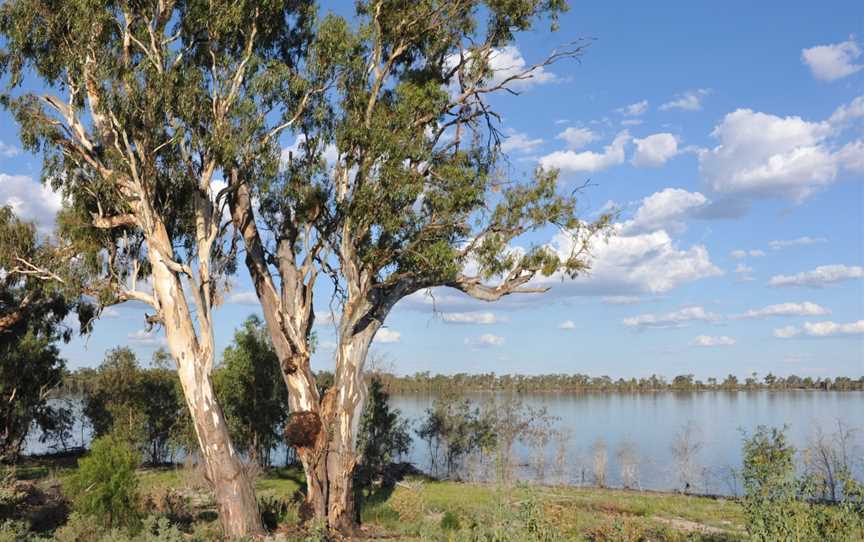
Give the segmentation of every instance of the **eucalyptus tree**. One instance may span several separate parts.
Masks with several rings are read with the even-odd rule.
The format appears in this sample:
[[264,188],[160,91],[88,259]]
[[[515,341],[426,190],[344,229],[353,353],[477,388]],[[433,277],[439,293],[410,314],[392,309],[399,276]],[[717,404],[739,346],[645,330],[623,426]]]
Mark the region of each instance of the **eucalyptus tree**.
[[[86,329],[92,315],[92,306],[62,284],[46,283],[33,277],[13,272],[20,264],[16,256],[25,261],[45,262],[53,257],[52,244],[39,235],[35,225],[17,218],[10,207],[0,207],[0,461],[15,461],[33,424],[40,426],[44,440],[58,434],[61,438],[68,429],[71,414],[68,410],[49,403],[50,394],[60,387],[65,371],[65,361],[60,358],[56,343],[70,340],[74,330],[67,322],[71,313],[76,312],[83,321],[82,327]],[[74,265],[65,272],[70,277],[74,276]]]
[[[136,2],[120,0],[10,0],[0,4],[0,31],[5,49],[0,52],[0,75],[6,82],[1,103],[15,115],[25,147],[43,154],[43,179],[63,194],[65,205],[57,220],[60,262],[76,262],[89,270],[84,292],[100,306],[131,300],[149,306],[148,325],[162,325],[177,369],[225,533],[229,538],[261,531],[254,489],[230,440],[223,412],[215,400],[211,376],[214,360],[213,312],[235,267],[237,243],[229,224],[219,166],[234,126],[240,86],[265,69],[268,59],[287,54],[301,42],[309,5],[304,1],[230,2],[151,0]],[[21,259],[13,272],[61,284],[65,279],[60,267]]]
[[[518,33],[548,20],[553,27],[566,4],[560,0],[518,0],[505,2],[474,0],[423,0],[414,2],[371,0],[357,2],[354,22],[330,14],[317,26],[302,64],[286,76],[292,91],[279,98],[253,100],[257,88],[245,88],[249,104],[282,100],[282,114],[265,119],[234,147],[235,153],[223,166],[229,177],[232,216],[246,246],[245,261],[255,286],[289,392],[292,413],[285,433],[297,449],[306,474],[308,511],[326,519],[332,528],[351,529],[355,516],[352,481],[359,458],[356,442],[366,391],[362,370],[371,342],[398,301],[415,292],[438,286],[455,288],[476,299],[493,302],[509,294],[545,292],[530,282],[536,277],[557,274],[574,276],[589,267],[589,241],[608,230],[608,215],[589,223],[577,218],[575,192],[559,190],[556,172],[537,170],[531,178],[511,178],[501,155],[500,119],[489,99],[492,94],[516,94],[519,86],[555,61],[579,56],[584,43],[571,43],[534,66],[507,66],[506,53]],[[333,387],[320,394],[309,364],[315,283],[322,277],[331,280],[340,309]],[[572,251],[564,254],[526,240],[527,234],[553,225],[573,236]],[[297,143],[280,154],[271,133],[287,125]]]
[[11,207],[0,207],[0,344],[16,340],[34,325],[39,327],[41,332],[56,331],[60,339],[69,340],[74,329],[63,325],[64,319],[72,312],[78,312],[86,331],[94,308],[78,295],[76,289],[67,287],[75,275],[76,266],[69,266],[64,272],[69,280],[63,283],[47,282],[26,273],[17,273],[12,271],[21,268],[22,262],[30,262],[39,267],[55,259],[56,255],[51,241],[40,236],[35,225],[17,217]]

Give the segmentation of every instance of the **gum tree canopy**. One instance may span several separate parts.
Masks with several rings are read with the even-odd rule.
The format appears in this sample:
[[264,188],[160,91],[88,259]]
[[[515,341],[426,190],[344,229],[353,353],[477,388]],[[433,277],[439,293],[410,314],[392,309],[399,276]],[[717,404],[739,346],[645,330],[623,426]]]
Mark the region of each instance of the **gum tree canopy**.
[[[162,325],[177,368],[226,535],[232,538],[261,531],[254,490],[230,441],[224,417],[214,397],[211,375],[214,359],[212,316],[227,277],[235,268],[237,244],[228,220],[224,184],[218,180],[219,166],[231,152],[232,133],[243,133],[238,109],[249,105],[239,99],[244,84],[267,88],[270,96],[289,101],[284,65],[303,49],[310,6],[302,0],[231,2],[152,0],[9,0],[0,4],[0,34],[4,42],[0,57],[0,76],[6,85],[0,98],[17,119],[25,147],[44,154],[43,180],[62,193],[66,202],[58,219],[56,262],[20,261],[20,271],[51,282],[65,280],[59,270],[67,261],[87,267],[89,277],[82,291],[99,306],[131,300],[149,306],[148,323]],[[256,114],[263,114],[269,104],[260,104]]]
[[[229,182],[229,199],[233,218],[246,246],[245,261],[255,285],[289,393],[291,412],[286,432],[304,466],[307,481],[306,512],[326,519],[332,528],[352,530],[356,515],[351,479],[358,460],[356,441],[366,390],[362,374],[370,344],[396,302],[414,292],[437,286],[452,287],[480,300],[494,301],[511,294],[545,291],[529,283],[534,277],[556,274],[574,276],[589,266],[587,249],[592,238],[608,232],[608,215],[588,224],[578,219],[573,189],[559,190],[556,172],[537,170],[531,179],[510,179],[500,153],[499,119],[488,99],[493,94],[510,94],[547,64],[581,54],[582,43],[571,44],[533,67],[500,65],[516,34],[546,20],[553,25],[566,3],[558,0],[451,0],[389,1],[357,1],[355,22],[329,15],[317,25],[303,62],[290,72],[295,91],[279,118],[261,116],[254,104],[268,104],[282,98],[255,97],[260,88],[244,86],[244,127],[261,118],[258,127],[239,138],[223,167]],[[309,364],[314,285],[322,275],[333,283],[340,306],[334,385],[320,396]],[[573,235],[573,252],[561,255],[541,244],[530,245],[524,235],[552,225]],[[281,154],[271,134],[287,125],[297,143]],[[515,249],[514,241],[531,246]]]
[[[44,281],[27,273],[21,262],[37,262],[39,266],[53,257],[51,245],[40,239],[35,226],[17,218],[10,207],[0,207],[0,462],[16,462],[33,423],[37,423],[44,435],[64,433],[69,415],[68,410],[51,406],[48,395],[60,386],[65,366],[54,343],[59,340],[68,341],[74,330],[63,322],[71,311],[76,311],[84,322],[82,327],[87,328],[93,309],[62,283]],[[67,268],[67,277],[72,280],[74,269]]]

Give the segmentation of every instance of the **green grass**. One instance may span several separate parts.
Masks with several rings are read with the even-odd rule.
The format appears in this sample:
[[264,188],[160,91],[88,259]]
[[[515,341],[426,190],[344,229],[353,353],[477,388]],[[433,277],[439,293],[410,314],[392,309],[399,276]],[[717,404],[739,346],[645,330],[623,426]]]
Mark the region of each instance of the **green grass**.
[[[473,522],[494,522],[502,513],[512,515],[518,510],[520,503],[533,502],[542,510],[542,517],[571,540],[588,540],[729,541],[744,540],[744,520],[741,506],[733,500],[665,493],[585,488],[519,485],[507,487],[490,484],[465,484],[456,482],[427,480],[417,486],[418,479],[405,481],[414,489],[399,485],[389,490],[378,490],[362,508],[362,516],[367,532],[397,540],[425,540],[427,535],[422,533],[436,532],[443,516],[456,517],[463,528]],[[199,510],[213,510],[213,502],[199,474],[187,469],[166,467],[139,470],[140,488],[145,495],[175,490],[192,497],[193,506]],[[303,485],[303,471],[295,468],[277,468],[259,476],[256,481],[256,489],[260,498],[292,502]],[[15,470],[16,477],[47,485],[55,481],[64,482],[73,468],[25,464]],[[632,528],[647,530],[644,538],[632,538],[613,533]],[[596,534],[615,531],[607,538]]]
[[[739,504],[732,500],[664,493],[584,488],[536,486],[516,486],[509,489],[494,485],[431,481],[424,484],[421,491],[425,517],[429,520],[437,519],[450,512],[463,520],[488,517],[496,506],[518,504],[532,499],[540,504],[547,519],[570,538],[585,541],[585,534],[614,522],[635,522],[663,530],[677,531],[683,536],[693,530],[692,540],[744,540],[744,518]],[[366,508],[363,513],[364,520],[392,529],[406,526],[394,508],[412,490],[399,487],[386,499]],[[712,532],[701,539],[697,531]]]

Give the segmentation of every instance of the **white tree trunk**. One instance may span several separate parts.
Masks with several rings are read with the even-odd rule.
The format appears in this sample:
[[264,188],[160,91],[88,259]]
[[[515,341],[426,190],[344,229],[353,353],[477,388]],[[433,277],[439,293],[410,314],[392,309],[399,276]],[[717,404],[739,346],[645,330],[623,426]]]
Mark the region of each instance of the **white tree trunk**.
[[196,331],[180,279],[161,256],[156,243],[160,243],[163,250],[170,246],[164,228],[158,228],[154,237],[148,244],[148,252],[152,268],[153,289],[165,329],[169,349],[177,364],[179,377],[205,465],[207,475],[213,486],[221,523],[226,537],[233,539],[262,533],[260,517],[254,490],[241,460],[233,448],[223,413],[215,398],[211,375],[214,359],[213,337],[208,315],[199,315],[200,336]]

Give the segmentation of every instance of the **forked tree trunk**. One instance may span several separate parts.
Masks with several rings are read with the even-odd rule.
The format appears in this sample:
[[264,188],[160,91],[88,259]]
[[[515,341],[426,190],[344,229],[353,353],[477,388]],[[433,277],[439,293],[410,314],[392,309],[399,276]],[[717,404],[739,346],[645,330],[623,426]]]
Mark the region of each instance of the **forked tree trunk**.
[[171,246],[164,228],[158,224],[148,241],[149,257],[151,263],[154,294],[158,302],[170,352],[176,361],[179,377],[203,458],[207,475],[213,486],[221,524],[226,537],[231,540],[263,533],[254,489],[248,477],[243,464],[232,445],[224,415],[215,398],[211,377],[214,358],[213,338],[208,315],[199,315],[200,338],[196,331],[180,280],[160,255],[160,250],[169,255]]
[[[337,371],[339,377],[317,405],[312,406],[311,410],[303,410],[293,407],[286,430],[286,436],[294,445],[303,467],[307,483],[307,492],[303,510],[304,519],[326,519],[328,527],[344,534],[351,534],[357,530],[357,511],[353,481],[354,471],[357,464],[356,443],[361,415],[366,396],[366,386],[359,369],[369,345],[362,344],[366,339],[359,341],[355,339],[340,350]],[[298,370],[284,376],[289,389],[289,398],[297,388]],[[283,369],[291,365],[282,362]]]

